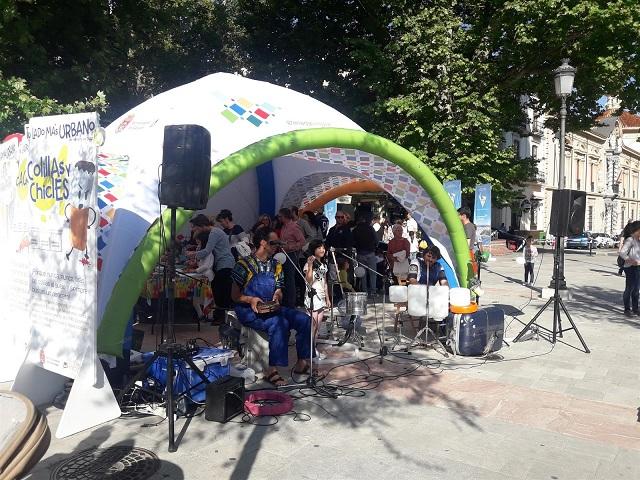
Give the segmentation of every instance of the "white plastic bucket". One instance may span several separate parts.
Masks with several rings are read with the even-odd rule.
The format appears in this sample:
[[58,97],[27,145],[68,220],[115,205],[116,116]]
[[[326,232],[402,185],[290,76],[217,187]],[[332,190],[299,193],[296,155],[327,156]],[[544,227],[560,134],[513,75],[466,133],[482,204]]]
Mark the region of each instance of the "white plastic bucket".
[[470,305],[471,301],[470,289],[457,287],[455,288],[451,288],[449,294],[449,300],[451,305],[456,306],[466,306]]
[[450,290],[448,286],[441,286],[437,285],[429,287],[429,317],[430,317],[436,320],[441,320],[447,317],[449,312],[449,292]]
[[389,287],[389,301],[392,303],[406,303],[408,298],[407,285],[394,285]]
[[407,311],[410,316],[427,316],[427,285],[415,284],[407,287],[408,298]]

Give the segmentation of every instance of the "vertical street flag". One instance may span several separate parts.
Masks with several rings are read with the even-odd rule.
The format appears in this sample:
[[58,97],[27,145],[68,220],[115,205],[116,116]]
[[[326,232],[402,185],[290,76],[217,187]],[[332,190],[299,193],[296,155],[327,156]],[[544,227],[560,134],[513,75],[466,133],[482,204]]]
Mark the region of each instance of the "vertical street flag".
[[444,187],[455,208],[458,209],[461,207],[461,180],[452,180],[444,182]]
[[336,223],[335,218],[337,211],[337,200],[334,199],[324,205],[324,214],[329,221],[329,228],[333,227]]
[[478,240],[482,242],[482,244],[488,246],[491,240],[491,184],[482,184],[480,185],[476,185],[475,193],[474,214],[474,222],[477,228],[477,234]]

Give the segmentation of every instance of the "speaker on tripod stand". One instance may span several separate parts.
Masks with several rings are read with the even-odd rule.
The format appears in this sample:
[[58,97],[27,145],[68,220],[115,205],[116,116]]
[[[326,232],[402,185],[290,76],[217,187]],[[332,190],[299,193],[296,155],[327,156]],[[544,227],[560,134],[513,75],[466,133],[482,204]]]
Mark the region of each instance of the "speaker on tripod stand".
[[180,207],[191,210],[202,210],[208,205],[211,169],[210,153],[211,149],[211,138],[207,129],[198,125],[166,125],[164,131],[163,157],[160,187],[160,203],[171,208]]
[[174,417],[175,408],[173,391],[174,373],[173,360],[184,360],[206,385],[210,383],[205,375],[194,363],[190,353],[183,346],[176,343],[174,332],[175,302],[175,265],[176,209],[180,207],[192,210],[205,209],[208,202],[211,170],[210,152],[211,138],[207,129],[198,125],[166,125],[164,131],[162,172],[159,193],[160,203],[166,205],[170,210],[170,238],[167,262],[168,266],[167,285],[165,290],[167,294],[167,330],[168,341],[164,341],[154,356],[162,355],[167,357],[166,399],[166,407],[168,422],[169,452],[175,452]]
[[586,206],[586,192],[566,189],[554,190],[552,196],[552,206],[550,218],[550,225],[549,232],[556,237],[564,237],[581,234],[584,231]]

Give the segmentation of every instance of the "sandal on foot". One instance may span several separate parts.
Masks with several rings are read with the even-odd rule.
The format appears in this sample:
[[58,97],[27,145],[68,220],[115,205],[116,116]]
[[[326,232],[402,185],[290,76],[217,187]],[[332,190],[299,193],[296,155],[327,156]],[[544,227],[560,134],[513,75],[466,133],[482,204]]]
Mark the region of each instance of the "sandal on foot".
[[293,369],[293,374],[298,375],[309,375],[310,369],[309,364],[306,364],[302,370]]
[[285,386],[286,384],[286,380],[282,377],[281,376],[278,371],[273,371],[272,373],[265,377],[264,378],[266,381],[270,383],[277,388],[278,387]]

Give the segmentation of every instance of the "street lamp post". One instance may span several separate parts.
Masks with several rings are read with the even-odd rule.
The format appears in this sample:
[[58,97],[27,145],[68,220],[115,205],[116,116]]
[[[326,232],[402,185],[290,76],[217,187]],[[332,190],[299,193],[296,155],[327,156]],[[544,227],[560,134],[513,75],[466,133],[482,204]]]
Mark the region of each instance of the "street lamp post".
[[[562,59],[562,65],[553,71],[554,75],[555,93],[561,100],[560,118],[559,159],[558,175],[559,173],[558,185],[558,189],[565,189],[564,175],[565,159],[565,126],[567,113],[566,102],[567,97],[571,95],[576,69],[568,64],[569,59]],[[557,280],[559,289],[566,289],[566,283],[564,275],[564,237],[557,237],[555,251],[558,263],[557,276],[556,279],[555,271],[550,284],[550,288],[554,288]]]

